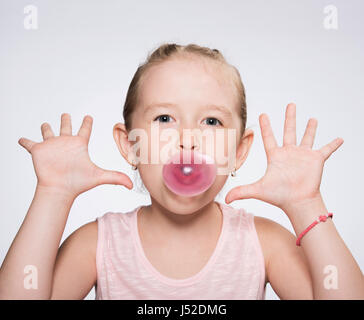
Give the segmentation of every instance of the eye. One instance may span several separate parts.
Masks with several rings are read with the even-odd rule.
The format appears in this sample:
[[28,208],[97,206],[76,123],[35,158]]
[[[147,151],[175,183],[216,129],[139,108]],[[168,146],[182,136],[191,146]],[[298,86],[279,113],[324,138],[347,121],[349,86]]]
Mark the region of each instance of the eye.
[[171,119],[172,118],[168,115],[161,115],[157,117],[153,120],[155,121],[159,119],[159,122],[166,122],[166,123],[170,121],[167,121]]
[[207,118],[204,120],[208,122],[205,123],[209,125],[216,126],[218,123],[218,125],[222,125],[221,121],[218,120],[218,119],[211,117]]

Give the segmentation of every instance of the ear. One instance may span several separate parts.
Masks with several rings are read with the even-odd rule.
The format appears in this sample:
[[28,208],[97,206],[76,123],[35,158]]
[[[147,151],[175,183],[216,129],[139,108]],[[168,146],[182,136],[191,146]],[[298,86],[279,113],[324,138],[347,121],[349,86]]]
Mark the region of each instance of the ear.
[[243,136],[239,139],[236,155],[236,170],[238,170],[245,161],[249,153],[252,143],[254,139],[254,131],[251,129],[246,129]]
[[128,132],[126,129],[125,124],[121,123],[118,123],[114,125],[113,130],[113,136],[119,150],[119,151],[126,161],[131,165],[133,164],[132,161],[133,157],[132,150],[132,145],[131,141],[128,140]]

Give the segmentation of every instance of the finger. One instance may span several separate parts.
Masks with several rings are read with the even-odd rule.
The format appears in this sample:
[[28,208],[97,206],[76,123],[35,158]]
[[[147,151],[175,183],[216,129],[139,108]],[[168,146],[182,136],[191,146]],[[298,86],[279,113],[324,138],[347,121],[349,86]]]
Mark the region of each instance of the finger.
[[319,151],[323,156],[325,160],[326,161],[331,155],[334,152],[343,144],[344,140],[341,138],[336,138],[335,140],[321,148]]
[[268,154],[270,150],[277,147],[277,143],[275,138],[271,127],[269,118],[267,114],[261,114],[259,118],[260,121],[261,133],[266,154]]
[[300,144],[300,146],[305,147],[312,148],[313,146],[315,136],[318,122],[317,119],[313,118],[312,118],[308,121],[304,135]]
[[41,131],[43,139],[44,140],[46,140],[52,137],[54,137],[54,134],[52,130],[50,125],[47,123],[43,123],[41,126]]
[[89,141],[91,133],[92,128],[93,118],[90,116],[88,115],[84,117],[82,124],[78,132],[78,135],[83,137],[87,139],[87,143]]
[[259,190],[259,185],[258,183],[255,183],[251,184],[240,186],[234,188],[228,192],[225,198],[225,202],[228,204],[232,202],[233,201],[241,199],[252,199],[250,198],[258,199],[260,193]]
[[21,137],[18,141],[19,144],[23,147],[30,153],[31,153],[31,151],[32,147],[37,143],[33,141],[23,137]]
[[296,105],[293,103],[288,104],[288,105],[286,109],[285,118],[284,129],[283,142],[283,146],[290,145],[296,145]]
[[71,118],[70,114],[64,113],[61,116],[61,120],[60,133],[61,137],[63,135],[72,135],[72,131]]
[[105,170],[101,169],[103,170],[100,173],[100,175],[98,183],[101,184],[107,184],[122,185],[128,188],[128,189],[132,189],[133,188],[133,184],[130,178],[125,174],[117,171]]

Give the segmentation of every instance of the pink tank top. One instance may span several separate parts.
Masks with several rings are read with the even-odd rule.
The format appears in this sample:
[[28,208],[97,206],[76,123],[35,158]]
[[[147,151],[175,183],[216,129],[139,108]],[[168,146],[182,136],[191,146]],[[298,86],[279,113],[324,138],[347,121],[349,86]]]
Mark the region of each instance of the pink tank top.
[[253,214],[247,212],[243,209],[236,209],[223,203],[217,202],[223,214],[222,229],[215,250],[203,268],[196,274],[186,279],[175,279],[164,276],[151,264],[144,253],[139,235],[137,223],[137,214],[141,206],[127,213],[120,213],[108,212],[97,218],[98,224],[98,236],[96,258],[97,274],[96,299],[112,299],[129,300],[133,299],[180,300],[198,300],[202,299],[221,300],[265,299],[265,271],[264,258],[255,227]]

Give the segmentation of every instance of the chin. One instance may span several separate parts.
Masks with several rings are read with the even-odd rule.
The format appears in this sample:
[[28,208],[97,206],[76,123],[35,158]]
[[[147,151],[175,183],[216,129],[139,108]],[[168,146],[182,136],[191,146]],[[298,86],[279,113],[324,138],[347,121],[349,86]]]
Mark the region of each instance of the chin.
[[208,190],[198,195],[194,196],[184,196],[178,195],[169,190],[168,188],[164,187],[163,190],[163,195],[161,201],[156,200],[160,203],[161,207],[162,206],[168,210],[176,214],[191,214],[199,210],[214,200],[216,196],[212,189],[208,189]]

